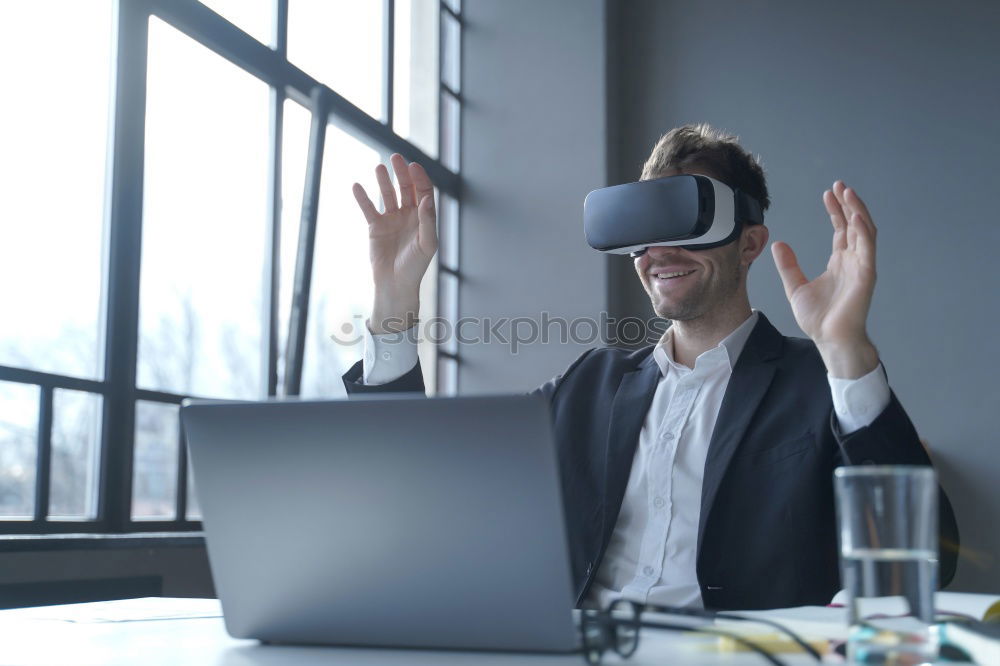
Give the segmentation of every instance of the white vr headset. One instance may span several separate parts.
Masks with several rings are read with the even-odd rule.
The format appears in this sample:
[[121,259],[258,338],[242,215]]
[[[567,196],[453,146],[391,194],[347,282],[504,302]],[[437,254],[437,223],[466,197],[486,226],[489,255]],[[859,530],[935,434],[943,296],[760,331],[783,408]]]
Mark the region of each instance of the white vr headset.
[[587,242],[593,248],[603,252],[639,256],[652,246],[677,246],[690,250],[706,249],[730,243],[738,237],[744,224],[763,224],[763,212],[759,201],[747,194],[710,177],[699,175],[678,175],[597,189],[588,194],[584,203],[584,225]]

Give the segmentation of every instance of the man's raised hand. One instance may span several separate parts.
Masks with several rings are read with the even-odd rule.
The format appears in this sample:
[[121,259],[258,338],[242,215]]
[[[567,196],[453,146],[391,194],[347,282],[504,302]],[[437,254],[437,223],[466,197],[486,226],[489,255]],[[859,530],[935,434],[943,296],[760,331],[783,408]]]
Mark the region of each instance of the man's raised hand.
[[393,332],[407,328],[415,322],[419,308],[419,290],[420,282],[437,248],[436,218],[433,185],[423,168],[417,163],[408,164],[400,154],[393,154],[390,159],[399,188],[398,198],[385,165],[377,165],[375,172],[385,211],[380,214],[362,186],[356,182],[351,189],[368,223],[370,256],[375,288],[375,300],[369,325],[373,333]]
[[867,335],[866,322],[876,280],[876,228],[864,203],[854,190],[837,181],[831,190],[824,191],[823,200],[834,230],[831,255],[825,272],[811,281],[805,277],[790,246],[782,242],[772,244],[773,257],[797,323],[816,344],[831,375],[851,379],[861,377],[878,366],[878,354]]

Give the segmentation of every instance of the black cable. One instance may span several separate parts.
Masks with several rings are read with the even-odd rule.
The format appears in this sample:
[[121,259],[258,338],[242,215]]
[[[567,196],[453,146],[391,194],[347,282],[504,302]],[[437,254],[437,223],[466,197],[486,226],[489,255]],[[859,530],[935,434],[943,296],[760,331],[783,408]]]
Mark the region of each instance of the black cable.
[[735,613],[723,611],[713,611],[683,607],[675,607],[646,604],[645,609],[650,611],[669,614],[674,614],[711,619],[722,619],[751,622],[755,622],[769,626],[783,633],[817,661],[822,663],[822,655],[799,635],[776,621],[764,618],[749,617]]

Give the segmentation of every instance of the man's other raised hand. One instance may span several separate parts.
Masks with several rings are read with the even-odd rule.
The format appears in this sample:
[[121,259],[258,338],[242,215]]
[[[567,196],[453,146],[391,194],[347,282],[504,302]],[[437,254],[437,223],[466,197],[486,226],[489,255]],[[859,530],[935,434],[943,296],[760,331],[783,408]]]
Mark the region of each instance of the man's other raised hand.
[[798,326],[816,343],[831,376],[849,379],[858,378],[875,369],[879,363],[878,354],[867,333],[866,323],[876,280],[876,228],[867,207],[854,190],[837,180],[831,190],[824,191],[823,200],[833,228],[832,252],[825,272],[810,282],[802,272],[794,252],[786,242],[772,243],[773,257]]
[[368,326],[374,334],[394,332],[406,329],[415,323],[419,309],[419,285],[437,248],[436,215],[434,201],[434,187],[425,170],[417,163],[408,163],[400,154],[393,154],[390,159],[399,189],[398,197],[385,165],[380,164],[374,169],[385,211],[380,213],[360,184],[354,182],[352,191],[368,224],[370,259],[374,279],[375,295],[372,313]]

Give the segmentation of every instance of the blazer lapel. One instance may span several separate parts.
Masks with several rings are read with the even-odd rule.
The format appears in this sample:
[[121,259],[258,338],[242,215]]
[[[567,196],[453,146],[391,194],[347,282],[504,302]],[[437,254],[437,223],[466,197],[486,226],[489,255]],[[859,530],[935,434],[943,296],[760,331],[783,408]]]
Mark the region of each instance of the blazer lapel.
[[759,320],[747,341],[730,378],[716,422],[708,450],[703,481],[698,534],[697,552],[701,552],[704,529],[721,482],[732,458],[739,445],[752,418],[772,381],[776,366],[774,360],[780,355],[784,339],[761,313]]
[[616,522],[626,488],[642,425],[648,411],[657,385],[662,373],[651,352],[636,367],[623,375],[612,404],[605,469],[605,492],[602,523],[603,547],[607,542]]

